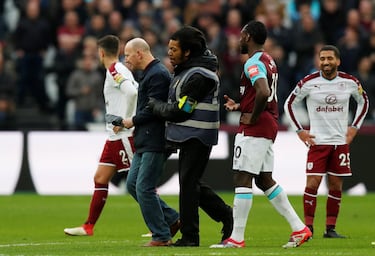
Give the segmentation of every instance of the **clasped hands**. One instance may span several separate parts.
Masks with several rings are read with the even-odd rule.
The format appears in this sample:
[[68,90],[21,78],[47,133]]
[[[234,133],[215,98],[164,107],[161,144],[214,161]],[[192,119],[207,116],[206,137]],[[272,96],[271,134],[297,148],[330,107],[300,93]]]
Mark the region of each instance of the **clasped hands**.
[[114,125],[113,130],[116,134],[121,130],[124,128],[126,128],[128,129],[133,127],[134,125],[132,118],[126,118],[124,119],[120,116],[118,116],[110,114],[106,114],[105,117],[107,123],[112,123],[110,124]]

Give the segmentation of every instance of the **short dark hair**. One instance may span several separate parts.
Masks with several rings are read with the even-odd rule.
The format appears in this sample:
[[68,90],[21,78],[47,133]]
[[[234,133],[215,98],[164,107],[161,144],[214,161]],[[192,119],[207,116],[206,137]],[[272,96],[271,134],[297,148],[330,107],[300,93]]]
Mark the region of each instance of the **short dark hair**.
[[119,51],[120,41],[118,37],[113,35],[107,35],[99,39],[97,43],[98,47],[102,48],[108,55],[113,56],[117,56]]
[[265,26],[262,22],[258,21],[252,20],[245,25],[244,30],[245,31],[251,36],[253,40],[256,44],[263,45],[265,42],[267,38],[267,30]]
[[340,52],[338,48],[336,46],[332,45],[325,45],[320,49],[319,53],[323,51],[333,51],[336,58],[340,59]]
[[206,51],[207,47],[207,45],[205,37],[203,33],[203,32],[196,28],[191,26],[184,26],[173,34],[170,38],[172,40],[178,41],[182,51],[185,52],[189,50],[192,57],[201,55]]

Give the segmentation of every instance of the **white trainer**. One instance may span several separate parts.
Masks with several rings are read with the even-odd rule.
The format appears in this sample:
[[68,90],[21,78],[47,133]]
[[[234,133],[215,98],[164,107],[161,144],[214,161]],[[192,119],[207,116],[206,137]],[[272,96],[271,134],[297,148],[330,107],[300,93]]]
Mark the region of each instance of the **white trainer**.
[[92,236],[93,234],[93,229],[88,227],[84,225],[83,226],[71,228],[65,228],[64,231],[65,234],[73,236]]

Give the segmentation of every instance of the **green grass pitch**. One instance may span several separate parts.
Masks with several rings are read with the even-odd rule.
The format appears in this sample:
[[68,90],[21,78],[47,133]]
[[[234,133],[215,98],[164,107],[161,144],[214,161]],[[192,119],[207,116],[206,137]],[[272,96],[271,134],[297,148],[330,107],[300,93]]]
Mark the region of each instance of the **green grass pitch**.
[[[337,225],[337,231],[349,237],[345,239],[323,239],[325,212],[325,196],[319,196],[316,214],[314,238],[300,247],[289,249],[282,249],[282,245],[287,242],[290,232],[289,225],[273,208],[264,195],[255,195],[252,209],[249,216],[246,232],[246,248],[236,249],[210,249],[209,245],[218,242],[221,236],[221,224],[209,219],[204,212],[200,213],[200,228],[201,246],[181,248],[168,247],[146,248],[141,246],[149,240],[140,236],[148,231],[142,219],[138,205],[129,195],[117,196],[109,196],[107,203],[95,229],[94,236],[90,237],[74,237],[66,236],[63,232],[64,228],[80,225],[86,218],[89,206],[90,196],[40,196],[33,194],[18,194],[11,196],[0,196],[0,256],[11,255],[138,255],[146,256],[163,255],[187,256],[192,255],[265,255],[269,256],[282,255],[311,256],[364,256],[375,255],[375,247],[371,243],[375,238],[375,194],[357,197],[344,195]],[[299,215],[302,216],[302,201],[301,196],[290,196],[289,198]],[[162,196],[172,207],[178,207],[178,196]],[[229,192],[220,193],[228,204],[232,205],[233,194]],[[179,232],[173,240],[181,236]]]

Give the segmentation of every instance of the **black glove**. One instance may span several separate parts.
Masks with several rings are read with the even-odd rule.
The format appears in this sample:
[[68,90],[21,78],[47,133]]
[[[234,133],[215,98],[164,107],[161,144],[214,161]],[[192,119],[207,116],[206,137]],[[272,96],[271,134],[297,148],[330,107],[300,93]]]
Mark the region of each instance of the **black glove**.
[[178,102],[170,103],[164,102],[150,97],[148,102],[147,107],[153,114],[165,120],[175,122],[181,122],[187,120],[190,115],[190,114],[180,110],[178,107]]
[[119,126],[124,127],[122,122],[123,120],[124,119],[120,116],[118,116],[110,114],[106,114],[105,117],[106,122],[109,123],[110,123],[115,126]]
[[157,99],[150,97],[148,102],[146,106],[146,108],[150,110],[152,113],[153,111],[153,110],[158,101]]
[[115,126],[125,127],[124,126],[122,122],[124,120],[120,117],[116,119],[117,120],[112,121],[112,124]]

